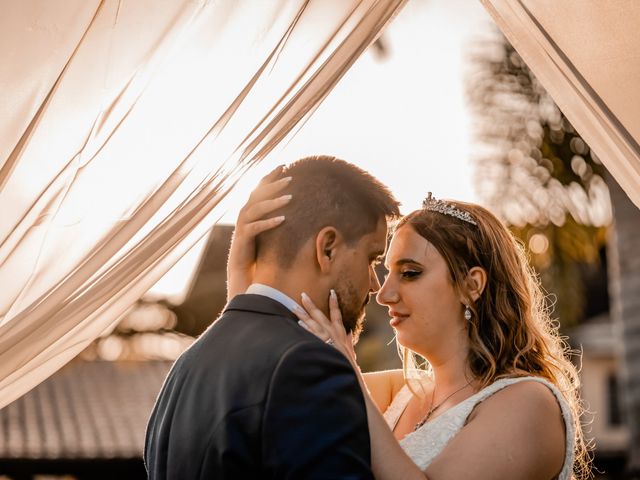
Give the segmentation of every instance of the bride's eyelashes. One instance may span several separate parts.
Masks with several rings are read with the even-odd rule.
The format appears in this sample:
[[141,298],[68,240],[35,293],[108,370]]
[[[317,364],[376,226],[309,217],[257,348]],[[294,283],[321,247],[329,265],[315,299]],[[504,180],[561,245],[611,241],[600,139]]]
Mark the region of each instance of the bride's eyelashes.
[[411,269],[407,269],[400,272],[401,278],[405,280],[413,280],[419,277],[422,273],[422,271],[418,270]]
[[[422,273],[422,270],[408,269],[407,270],[403,270],[398,272],[398,276],[399,275],[401,279],[409,281],[414,280],[419,277]],[[391,274],[387,272],[384,276],[384,280],[386,281],[388,276]]]

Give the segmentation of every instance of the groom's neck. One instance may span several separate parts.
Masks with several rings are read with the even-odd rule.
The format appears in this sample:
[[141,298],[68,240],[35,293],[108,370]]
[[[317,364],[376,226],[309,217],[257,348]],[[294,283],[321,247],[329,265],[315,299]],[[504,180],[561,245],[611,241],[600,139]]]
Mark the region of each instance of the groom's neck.
[[253,278],[253,282],[269,286],[278,290],[286,295],[301,305],[301,293],[306,293],[318,306],[323,305],[328,297],[328,287],[325,295],[322,287],[322,283],[317,276],[294,264],[291,268],[285,268],[271,264],[259,264],[256,267]]

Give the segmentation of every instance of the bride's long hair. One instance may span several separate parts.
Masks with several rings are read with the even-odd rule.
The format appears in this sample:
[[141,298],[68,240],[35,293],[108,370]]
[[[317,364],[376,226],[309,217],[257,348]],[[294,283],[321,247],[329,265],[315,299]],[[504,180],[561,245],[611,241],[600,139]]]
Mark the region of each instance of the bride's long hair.
[[[583,409],[579,395],[580,381],[577,368],[568,358],[572,353],[558,332],[558,323],[552,321],[544,292],[536,275],[528,261],[523,247],[498,218],[481,206],[462,202],[446,201],[458,209],[471,215],[476,225],[450,215],[424,209],[415,211],[401,219],[395,228],[409,227],[432,244],[444,258],[447,263],[453,285],[471,308],[472,316],[467,325],[469,344],[468,364],[473,375],[482,388],[501,378],[532,375],[546,379],[558,387],[571,409],[575,428],[574,478],[587,478],[591,476],[589,448],[583,434],[581,419]],[[481,296],[474,302],[468,293],[466,281],[469,270],[476,266],[482,267],[487,273],[487,284]],[[416,354],[400,346],[406,379],[416,366]],[[426,370],[431,369],[427,360],[419,358]]]

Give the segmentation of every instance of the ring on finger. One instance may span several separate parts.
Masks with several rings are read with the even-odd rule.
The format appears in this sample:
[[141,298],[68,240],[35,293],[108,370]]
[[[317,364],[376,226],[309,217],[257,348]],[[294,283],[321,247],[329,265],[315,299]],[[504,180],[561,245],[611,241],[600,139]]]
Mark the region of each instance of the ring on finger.
[[331,338],[330,338],[324,342],[329,345],[334,346],[335,344],[334,340]]

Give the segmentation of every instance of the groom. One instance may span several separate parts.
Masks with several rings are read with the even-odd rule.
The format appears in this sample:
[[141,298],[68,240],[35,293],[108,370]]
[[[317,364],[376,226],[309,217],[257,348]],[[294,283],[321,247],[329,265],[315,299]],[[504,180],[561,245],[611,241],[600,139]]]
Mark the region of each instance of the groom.
[[257,243],[258,252],[253,282],[246,293],[232,299],[219,319],[176,361],[162,388],[147,428],[145,460],[150,479],[281,479],[371,479],[370,446],[364,398],[349,362],[338,351],[301,327],[293,313],[303,291],[328,314],[329,289],[336,289],[346,329],[358,333],[369,296],[380,288],[373,266],[386,249],[387,219],[398,215],[398,204],[386,187],[360,168],[335,158],[322,156],[302,159],[286,168],[281,175],[294,177],[287,189],[294,199],[277,214],[287,217],[280,227],[260,234]]

